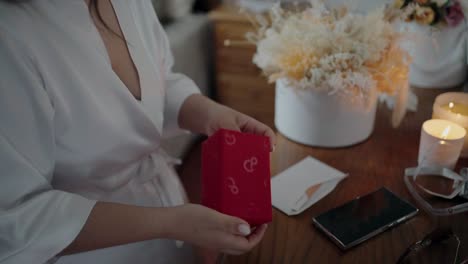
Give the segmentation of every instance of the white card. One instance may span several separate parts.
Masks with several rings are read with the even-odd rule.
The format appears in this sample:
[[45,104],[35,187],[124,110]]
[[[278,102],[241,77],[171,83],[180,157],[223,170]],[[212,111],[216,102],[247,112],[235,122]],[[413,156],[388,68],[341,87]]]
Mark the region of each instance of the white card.
[[343,173],[309,156],[271,179],[272,194],[272,200],[273,206],[290,216],[299,214],[324,197],[332,191],[341,180],[345,178],[347,174]]

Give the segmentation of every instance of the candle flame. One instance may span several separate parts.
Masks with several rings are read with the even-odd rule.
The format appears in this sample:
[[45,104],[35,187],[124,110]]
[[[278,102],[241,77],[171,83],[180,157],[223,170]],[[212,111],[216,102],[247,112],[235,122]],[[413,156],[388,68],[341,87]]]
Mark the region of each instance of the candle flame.
[[448,139],[447,138],[452,128],[451,126],[447,126],[442,133],[441,137],[444,139]]
[[454,108],[454,103],[452,102],[449,103],[449,108]]

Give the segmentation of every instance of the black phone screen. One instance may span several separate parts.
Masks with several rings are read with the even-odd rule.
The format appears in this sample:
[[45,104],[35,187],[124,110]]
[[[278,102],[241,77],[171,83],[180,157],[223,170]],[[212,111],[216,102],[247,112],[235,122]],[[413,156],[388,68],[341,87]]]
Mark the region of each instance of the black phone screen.
[[360,243],[392,226],[403,221],[416,214],[418,209],[400,198],[385,188],[381,189],[361,197],[359,197],[343,205],[333,209],[318,216],[313,219],[314,223],[342,248],[346,249]]

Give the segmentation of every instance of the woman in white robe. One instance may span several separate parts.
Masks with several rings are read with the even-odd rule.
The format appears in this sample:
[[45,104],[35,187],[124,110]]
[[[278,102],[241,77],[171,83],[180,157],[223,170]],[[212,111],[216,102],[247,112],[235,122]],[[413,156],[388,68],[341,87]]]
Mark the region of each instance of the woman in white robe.
[[[207,249],[239,255],[253,248],[261,239],[266,227],[257,228],[251,235],[250,228],[245,221],[218,213],[202,206],[184,203],[184,191],[170,164],[171,160],[159,146],[163,133],[174,133],[181,128],[209,135],[221,127],[268,135],[274,143],[274,135],[268,127],[248,117],[216,103],[200,95],[194,83],[182,75],[170,72],[173,61],[166,36],[154,13],[150,0],[99,0],[99,8],[105,24],[98,26],[97,14],[90,13],[89,0],[47,0],[9,1],[1,0],[0,8],[0,263],[139,263],[194,263],[192,249],[187,243],[180,249],[173,240],[181,240]],[[131,78],[131,71],[138,76],[137,82]]]

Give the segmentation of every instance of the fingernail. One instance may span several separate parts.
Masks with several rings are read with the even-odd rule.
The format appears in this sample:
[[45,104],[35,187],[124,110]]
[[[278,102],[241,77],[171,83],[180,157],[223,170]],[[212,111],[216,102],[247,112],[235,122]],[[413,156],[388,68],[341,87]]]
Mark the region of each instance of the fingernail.
[[242,235],[246,236],[250,235],[251,231],[249,226],[245,224],[241,224],[238,226],[238,230]]

